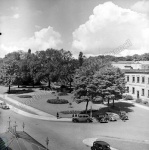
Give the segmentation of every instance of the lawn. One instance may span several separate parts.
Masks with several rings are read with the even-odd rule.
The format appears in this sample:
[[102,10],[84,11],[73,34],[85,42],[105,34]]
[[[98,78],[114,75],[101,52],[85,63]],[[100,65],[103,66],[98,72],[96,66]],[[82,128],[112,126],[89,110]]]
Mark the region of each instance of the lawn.
[[[68,104],[53,104],[47,103],[47,100],[50,99],[56,99],[58,95],[58,93],[53,94],[51,91],[46,91],[38,89],[36,89],[30,93],[31,89],[28,94],[26,91],[22,94],[23,93],[17,92],[20,94],[9,94],[8,96],[20,102],[38,109],[56,116],[57,112],[66,111],[70,111],[75,110],[80,111],[85,110],[86,104],[86,102],[85,102],[78,104],[77,103],[73,101],[73,94],[69,93],[68,94],[68,95],[63,96],[59,96],[59,99],[65,99],[69,101],[69,102]],[[104,106],[102,105],[89,103],[88,108],[90,109],[92,104],[92,108],[95,109],[99,109],[99,108]],[[72,115],[68,115],[60,114],[61,117],[69,117]],[[72,103],[72,107],[69,106],[69,104],[70,103]],[[23,98],[23,97],[27,97],[28,98]]]

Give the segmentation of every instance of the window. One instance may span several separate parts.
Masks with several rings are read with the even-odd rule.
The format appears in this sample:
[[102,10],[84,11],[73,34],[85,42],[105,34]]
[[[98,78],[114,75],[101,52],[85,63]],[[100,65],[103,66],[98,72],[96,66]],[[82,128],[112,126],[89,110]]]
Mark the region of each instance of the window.
[[135,89],[136,88],[132,87],[132,94],[135,94]]
[[128,94],[129,92],[129,88],[128,86],[126,90],[127,92]]
[[142,83],[145,83],[145,77],[142,77]]
[[148,79],[148,85],[149,83],[149,77]]
[[148,91],[148,99],[149,97],[149,89]]
[[137,78],[137,83],[141,82],[140,81],[140,78],[138,76]]
[[135,76],[132,77],[132,82],[135,82]]
[[129,82],[129,76],[127,76],[127,82]]
[[144,89],[142,89],[142,96],[144,96]]

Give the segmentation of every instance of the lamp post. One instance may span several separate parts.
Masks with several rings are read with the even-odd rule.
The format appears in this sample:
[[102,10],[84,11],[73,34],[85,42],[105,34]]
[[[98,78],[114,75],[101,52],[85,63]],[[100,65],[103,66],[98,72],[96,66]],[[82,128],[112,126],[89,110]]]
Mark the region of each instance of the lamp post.
[[10,127],[11,121],[9,116],[9,122],[8,120],[9,126],[8,131],[10,131]]
[[49,140],[48,136],[46,139],[47,150],[48,150]]
[[24,131],[25,125],[24,121],[22,125],[23,129],[23,133]]

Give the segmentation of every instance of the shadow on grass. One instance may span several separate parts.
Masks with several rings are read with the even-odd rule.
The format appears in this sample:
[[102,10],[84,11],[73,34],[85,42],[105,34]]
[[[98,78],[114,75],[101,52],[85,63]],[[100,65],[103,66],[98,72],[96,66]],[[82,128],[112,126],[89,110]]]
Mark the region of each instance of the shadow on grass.
[[9,93],[8,91],[5,93],[10,94],[21,94],[34,92],[34,90],[30,89],[11,89]]
[[[118,114],[119,114],[120,111],[125,111],[126,113],[133,112],[132,106],[133,107],[134,107],[136,106],[130,103],[122,102],[118,102],[114,104],[114,106],[111,105],[100,108],[98,110],[96,109],[97,110],[93,109],[92,112],[92,116],[95,117],[96,117],[100,114],[105,114],[107,112],[112,112]],[[90,114],[91,112],[90,108],[87,112],[87,114]],[[81,111],[82,114],[86,113],[85,109],[84,111]]]

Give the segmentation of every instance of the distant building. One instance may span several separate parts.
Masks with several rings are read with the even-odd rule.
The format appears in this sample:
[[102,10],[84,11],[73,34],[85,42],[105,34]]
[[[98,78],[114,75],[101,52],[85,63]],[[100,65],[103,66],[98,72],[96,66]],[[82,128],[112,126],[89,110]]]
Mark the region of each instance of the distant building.
[[141,98],[143,100],[147,100],[149,103],[149,68],[148,70],[144,69],[139,69],[141,70],[135,69],[127,69],[129,70],[125,70],[125,79],[127,83],[126,84],[127,92],[135,98]]
[[121,69],[149,69],[149,61],[119,61],[117,62],[112,62],[112,66],[117,67]]

